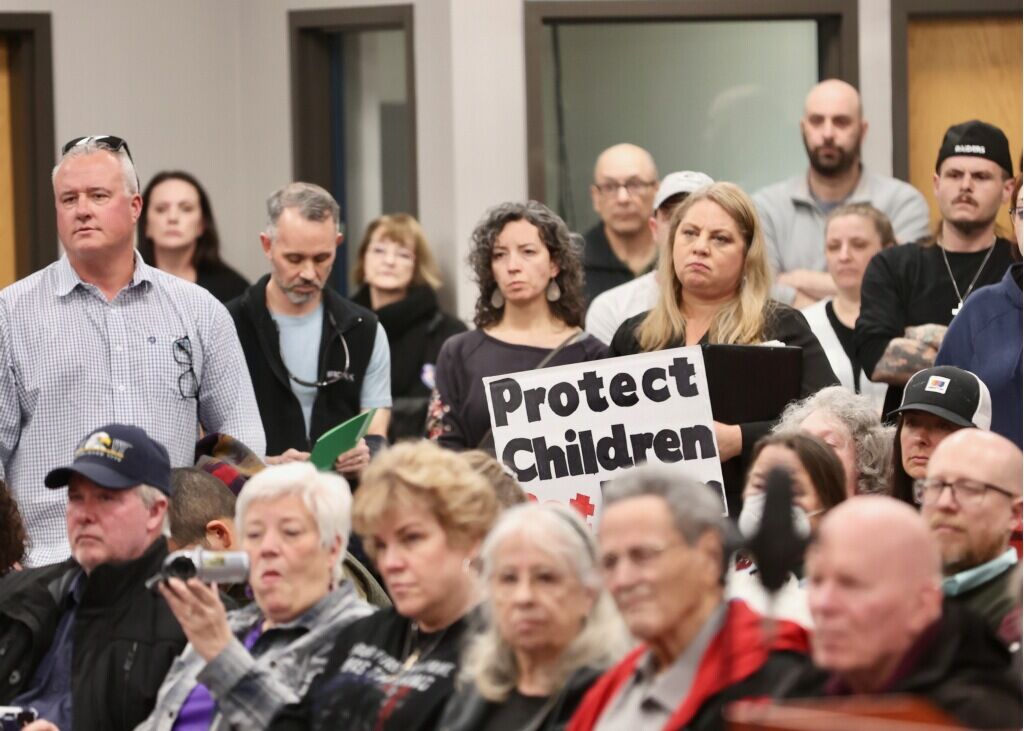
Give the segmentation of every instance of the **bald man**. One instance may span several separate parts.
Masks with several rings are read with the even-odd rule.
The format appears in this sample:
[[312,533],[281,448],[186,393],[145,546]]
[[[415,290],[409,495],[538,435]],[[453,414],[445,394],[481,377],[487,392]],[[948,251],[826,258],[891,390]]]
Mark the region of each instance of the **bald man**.
[[799,308],[835,294],[835,287],[826,269],[824,246],[825,216],[840,204],[869,203],[887,215],[892,222],[898,243],[914,241],[928,235],[928,207],[922,194],[905,182],[864,170],[861,158],[861,144],[868,130],[868,123],[863,117],[860,95],[854,87],[836,78],[818,83],[807,95],[800,128],[809,163],[806,173],[767,186],[753,196],[759,210],[772,263],[777,275],[773,296]]
[[820,672],[806,675],[785,691],[790,697],[905,694],[921,697],[971,728],[1021,728],[1021,693],[1019,683],[1011,677],[1009,652],[981,619],[955,605],[943,603],[940,552],[920,516],[906,503],[882,496],[860,496],[847,500],[827,513],[806,558],[808,601],[815,627],[811,655]]
[[658,173],[652,155],[634,144],[623,143],[608,148],[599,155],[594,168],[594,181],[590,189],[593,206],[601,221],[585,234],[584,265],[586,279],[585,293],[589,304],[600,293],[631,280],[653,268],[657,257],[657,245],[648,223],[653,211],[653,201],[658,185]]
[[[968,607],[984,618],[995,631],[999,632],[1007,616],[1021,601],[1020,578],[1013,569],[1018,563],[1017,553],[1009,544],[1012,533],[1021,529],[1022,452],[1011,441],[997,434],[974,429],[965,429],[952,434],[941,442],[930,459],[926,479],[915,487],[915,496],[921,506],[921,512],[941,551],[944,578],[942,590],[950,600]],[[1014,637],[1000,633],[1004,640],[1020,640]]]

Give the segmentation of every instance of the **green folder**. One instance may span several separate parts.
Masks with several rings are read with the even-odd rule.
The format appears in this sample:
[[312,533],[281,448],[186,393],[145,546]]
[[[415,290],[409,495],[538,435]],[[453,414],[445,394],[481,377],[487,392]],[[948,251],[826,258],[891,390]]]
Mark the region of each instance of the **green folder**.
[[343,453],[355,447],[365,435],[375,414],[377,409],[373,408],[354,417],[334,427],[320,436],[311,453],[310,460],[320,471],[329,471],[333,469],[334,462]]

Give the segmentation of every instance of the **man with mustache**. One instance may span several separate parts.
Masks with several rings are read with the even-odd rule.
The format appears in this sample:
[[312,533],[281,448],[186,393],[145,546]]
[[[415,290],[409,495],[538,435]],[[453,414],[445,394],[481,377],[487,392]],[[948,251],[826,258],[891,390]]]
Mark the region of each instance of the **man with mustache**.
[[860,365],[871,381],[890,383],[883,410],[886,415],[898,407],[905,384],[913,374],[933,364],[947,327],[969,295],[983,286],[1000,282],[1012,261],[1013,243],[996,235],[996,215],[1008,202],[1013,186],[1011,157],[1007,138],[1000,129],[977,119],[951,126],[946,132],[937,159],[932,188],[942,217],[936,235],[911,245],[895,247],[879,253],[869,263],[862,282],[862,306],[855,328],[854,345]]
[[836,78],[818,83],[807,95],[800,129],[810,165],[805,173],[765,187],[754,195],[761,219],[772,263],[777,275],[773,297],[799,308],[836,293],[827,269],[824,254],[825,219],[830,211],[842,204],[868,203],[887,215],[892,222],[898,243],[913,241],[927,235],[928,209],[922,194],[905,182],[865,170],[861,160],[861,144],[869,125],[863,117],[859,92],[849,84]]
[[[320,186],[296,181],[274,192],[267,200],[268,224],[259,238],[272,270],[227,305],[237,329],[253,383],[267,440],[268,463],[307,459],[312,446],[323,433],[362,411],[378,408],[368,431],[372,441],[385,438],[391,408],[390,357],[386,334],[372,312],[345,299],[327,285],[338,247],[344,238],[339,230],[340,208],[332,196]],[[369,463],[370,451],[365,441],[339,456],[334,466],[337,471],[356,476]]]
[[964,429],[953,434],[939,444],[929,462],[926,479],[915,483],[915,496],[921,506],[921,513],[941,550],[944,578],[942,589],[949,600],[966,606],[981,616],[1007,641],[1020,641],[1020,624],[1005,623],[1008,614],[1021,604],[1020,576],[1014,569],[1018,562],[1016,550],[1009,543],[1011,534],[1021,528],[1022,450],[1009,440],[995,433],[974,429]]

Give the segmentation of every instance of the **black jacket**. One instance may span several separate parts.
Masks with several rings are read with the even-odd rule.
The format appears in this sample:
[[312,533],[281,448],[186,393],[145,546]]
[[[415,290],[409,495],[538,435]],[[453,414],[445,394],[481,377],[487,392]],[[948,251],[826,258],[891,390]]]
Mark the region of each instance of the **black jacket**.
[[[391,387],[394,404],[388,438],[392,443],[403,437],[423,437],[427,407],[434,384],[433,370],[443,343],[451,336],[466,331],[467,327],[462,321],[441,311],[434,290],[427,285],[411,287],[406,297],[399,301],[374,311],[387,334],[391,356]],[[364,285],[352,298],[355,303],[367,308],[371,307],[369,288]]]
[[[281,357],[278,329],[266,306],[265,289],[270,278],[266,275],[246,290],[244,294],[226,305],[234,321],[250,373],[266,436],[268,455],[278,455],[291,448],[307,451],[321,434],[360,412],[360,391],[375,341],[377,320],[373,313],[349,301],[329,288],[322,290],[325,314],[320,345],[318,379],[324,380],[328,371],[348,371],[352,379],[343,379],[319,389],[314,405],[308,437],[300,404],[291,389],[289,375]],[[345,345],[350,361],[346,364]]]
[[[947,600],[944,604],[942,617],[918,642],[910,651],[920,653],[910,669],[877,694],[900,694],[916,696],[929,701],[969,728],[989,729],[1022,728],[1022,695],[1020,679],[1011,669],[1010,652],[980,617]],[[844,694],[834,679],[819,670],[811,669],[784,689],[784,695],[793,698]]]
[[[129,731],[149,715],[168,668],[187,643],[180,626],[161,596],[147,590],[143,583],[158,570],[167,554],[166,541],[161,537],[140,557],[132,561],[100,565],[89,574],[73,627],[72,694],[73,728],[77,730]],[[71,561],[9,574],[0,581],[0,705],[6,704],[26,689],[52,641],[59,619],[59,608],[79,567]]]
[[[566,728],[572,716],[583,697],[597,679],[603,673],[603,669],[584,667],[575,672],[545,707],[543,716],[525,720],[521,731],[561,731]],[[460,689],[448,702],[438,726],[438,731],[486,731],[489,717],[495,705],[481,696],[474,683]]]
[[[772,301],[769,307],[763,335],[765,341],[778,340],[788,346],[800,347],[802,351],[802,366],[799,398],[805,398],[825,387],[839,384],[825,353],[802,313],[787,305]],[[722,467],[730,516],[738,516],[742,504],[741,495],[753,448],[758,440],[770,433],[778,420],[748,422],[739,424],[742,435],[742,450],[740,455],[723,463]],[[637,339],[636,330],[647,316],[646,312],[625,320],[615,333],[609,351],[609,357],[634,354],[643,352]],[[685,343],[672,343],[665,348],[681,347]],[[709,343],[706,334],[701,341],[701,345]]]

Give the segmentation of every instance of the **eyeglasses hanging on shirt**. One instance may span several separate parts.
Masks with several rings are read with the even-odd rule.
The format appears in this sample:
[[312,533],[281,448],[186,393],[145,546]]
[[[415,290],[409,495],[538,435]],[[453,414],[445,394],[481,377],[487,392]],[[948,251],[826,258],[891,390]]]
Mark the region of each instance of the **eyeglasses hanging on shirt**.
[[179,364],[187,366],[187,370],[182,372],[178,378],[178,386],[181,397],[185,399],[198,399],[199,385],[198,379],[194,368],[193,355],[189,336],[186,335],[174,341],[172,347],[175,361]]
[[[282,359],[282,364],[288,374],[290,380],[299,385],[309,388],[322,388],[336,383],[340,381],[355,382],[355,377],[350,371],[350,354],[346,339],[338,327],[335,319],[331,313],[327,312],[329,322],[340,340],[343,349],[345,362],[343,370],[326,370],[323,380],[311,381],[301,379],[290,372]],[[321,361],[320,366],[325,365]]]

